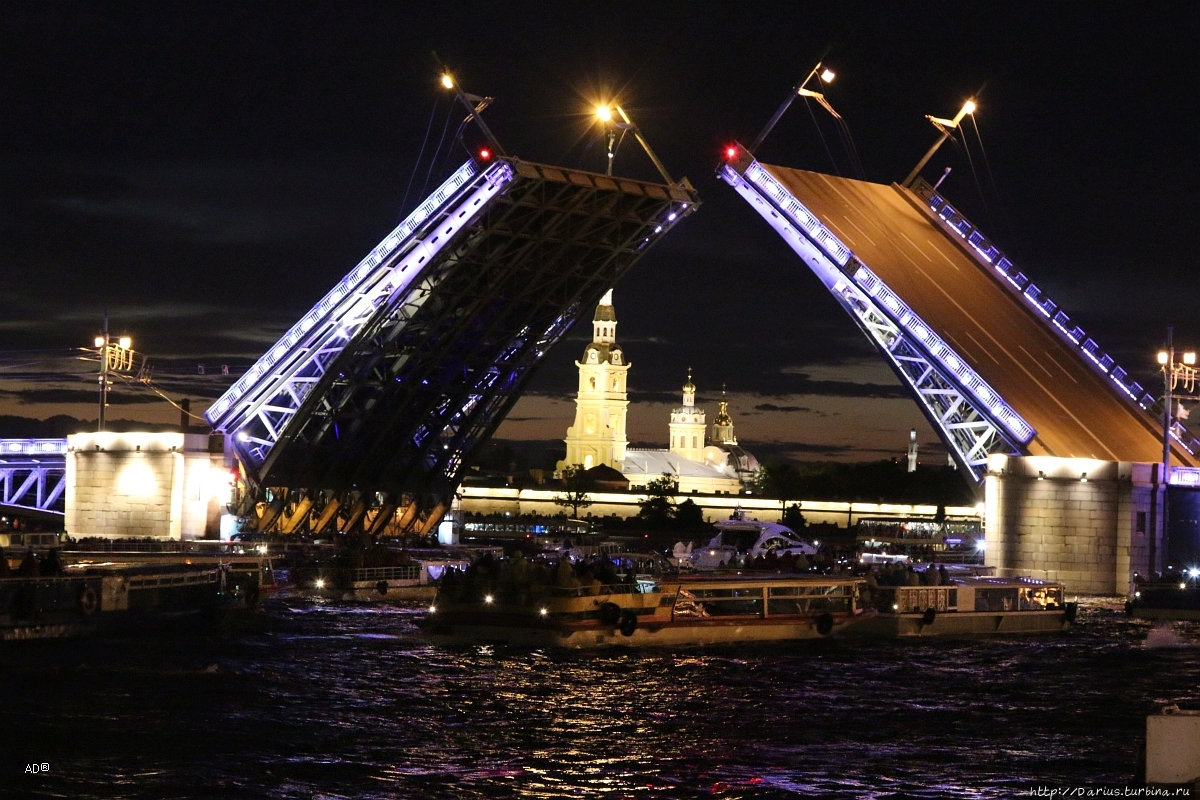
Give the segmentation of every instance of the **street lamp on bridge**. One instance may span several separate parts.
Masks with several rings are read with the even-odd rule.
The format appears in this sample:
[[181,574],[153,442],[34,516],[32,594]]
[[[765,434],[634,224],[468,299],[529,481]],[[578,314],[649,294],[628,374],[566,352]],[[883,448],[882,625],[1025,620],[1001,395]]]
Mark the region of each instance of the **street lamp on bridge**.
[[910,187],[920,172],[949,136],[953,130],[958,128],[962,120],[968,115],[973,114],[977,107],[974,99],[968,99],[953,119],[947,119],[926,115],[926,118],[942,133],[939,137],[902,183],[903,187]]
[[1170,441],[1176,416],[1181,419],[1186,418],[1186,413],[1174,414],[1174,390],[1180,386],[1186,392],[1190,393],[1195,391],[1198,373],[1195,351],[1176,352],[1173,343],[1173,328],[1168,326],[1166,349],[1158,351],[1157,360],[1162,369],[1164,381],[1163,424],[1163,459],[1164,481],[1168,477],[1170,465]]
[[670,186],[674,187],[675,183],[642,134],[640,130],[621,106],[616,104],[600,103],[594,109],[595,118],[604,125],[607,145],[607,155],[606,176],[612,176],[615,153],[626,133],[632,133],[663,179]]
[[104,317],[104,324],[102,334],[95,337],[94,343],[100,357],[98,431],[103,432],[105,428],[106,410],[110,370],[129,370],[133,363],[132,339],[129,335],[111,336],[109,332],[109,322],[107,312]]

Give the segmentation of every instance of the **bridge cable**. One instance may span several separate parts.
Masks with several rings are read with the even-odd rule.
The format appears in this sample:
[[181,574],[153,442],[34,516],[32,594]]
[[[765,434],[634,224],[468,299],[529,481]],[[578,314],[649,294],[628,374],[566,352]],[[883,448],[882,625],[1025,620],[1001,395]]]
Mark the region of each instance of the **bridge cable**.
[[985,148],[983,144],[977,121],[973,115],[969,116],[976,135],[983,158],[987,176],[991,185],[1005,229],[1010,231],[1014,229],[1005,203],[996,183]]
[[415,176],[419,169],[427,145],[434,120],[436,116],[438,104],[440,96],[435,95],[430,117],[427,126],[420,150],[416,161],[413,165],[400,209],[400,217],[397,221],[397,225],[403,219],[408,210],[407,203]]
[[447,111],[446,118],[438,144],[431,159],[420,195],[422,197],[426,197],[428,193],[428,188],[429,182],[432,176],[444,143],[451,118],[454,112],[454,107],[452,103],[450,107]]
[[808,111],[826,152],[831,162],[833,169],[838,176],[842,177],[841,171],[831,152],[827,142],[818,122],[815,114],[806,96],[805,99],[805,106]]

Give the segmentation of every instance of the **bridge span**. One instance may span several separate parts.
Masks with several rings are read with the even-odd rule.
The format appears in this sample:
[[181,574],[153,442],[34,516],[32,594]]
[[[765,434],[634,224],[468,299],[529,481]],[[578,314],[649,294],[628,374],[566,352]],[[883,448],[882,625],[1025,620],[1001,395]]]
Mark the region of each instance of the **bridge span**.
[[[1138,384],[990,241],[929,185],[919,181],[912,189],[763,164],[739,146],[718,172],[782,236],[853,318],[909,389],[961,465],[982,481],[988,454],[1039,455],[1119,461],[1160,462],[1163,434],[1155,398]],[[1196,440],[1180,425],[1171,449],[1179,465],[1198,467]]]

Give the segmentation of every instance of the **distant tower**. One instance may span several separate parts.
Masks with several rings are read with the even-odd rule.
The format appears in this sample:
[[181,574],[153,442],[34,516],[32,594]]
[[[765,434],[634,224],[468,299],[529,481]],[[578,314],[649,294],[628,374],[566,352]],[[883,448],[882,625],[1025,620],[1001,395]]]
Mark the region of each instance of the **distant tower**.
[[907,471],[911,473],[916,471],[918,460],[918,453],[917,432],[914,428],[910,430],[910,440],[908,452]]
[[728,412],[725,388],[723,384],[722,391],[722,397],[719,403],[719,410],[714,422],[712,430],[712,443],[716,445],[727,444],[736,445],[737,441],[734,432],[733,422]]
[[628,401],[627,390],[627,375],[630,365],[625,361],[622,350],[615,340],[616,317],[610,288],[597,307],[593,322],[593,341],[587,345],[580,361],[576,362],[579,373],[579,384],[576,402],[577,411],[574,425],[568,428],[566,439],[566,458],[557,464],[559,471],[568,466],[581,465],[587,469],[604,464],[619,470],[625,457],[627,444],[626,427]]
[[704,411],[695,407],[695,387],[691,379],[691,369],[689,368],[688,381],[683,387],[683,405],[672,410],[670,420],[670,451],[692,461],[703,461],[703,450],[705,443],[706,416]]

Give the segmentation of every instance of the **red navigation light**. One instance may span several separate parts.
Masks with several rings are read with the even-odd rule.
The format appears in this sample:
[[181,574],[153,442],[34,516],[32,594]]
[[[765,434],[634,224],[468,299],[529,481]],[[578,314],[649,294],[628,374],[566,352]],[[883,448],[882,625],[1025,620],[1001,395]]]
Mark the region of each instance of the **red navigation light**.
[[480,149],[478,153],[480,161],[489,161],[492,157],[492,153],[490,149],[485,147]]
[[726,147],[724,152],[727,160],[731,160],[735,158],[737,154],[737,148],[731,145]]

